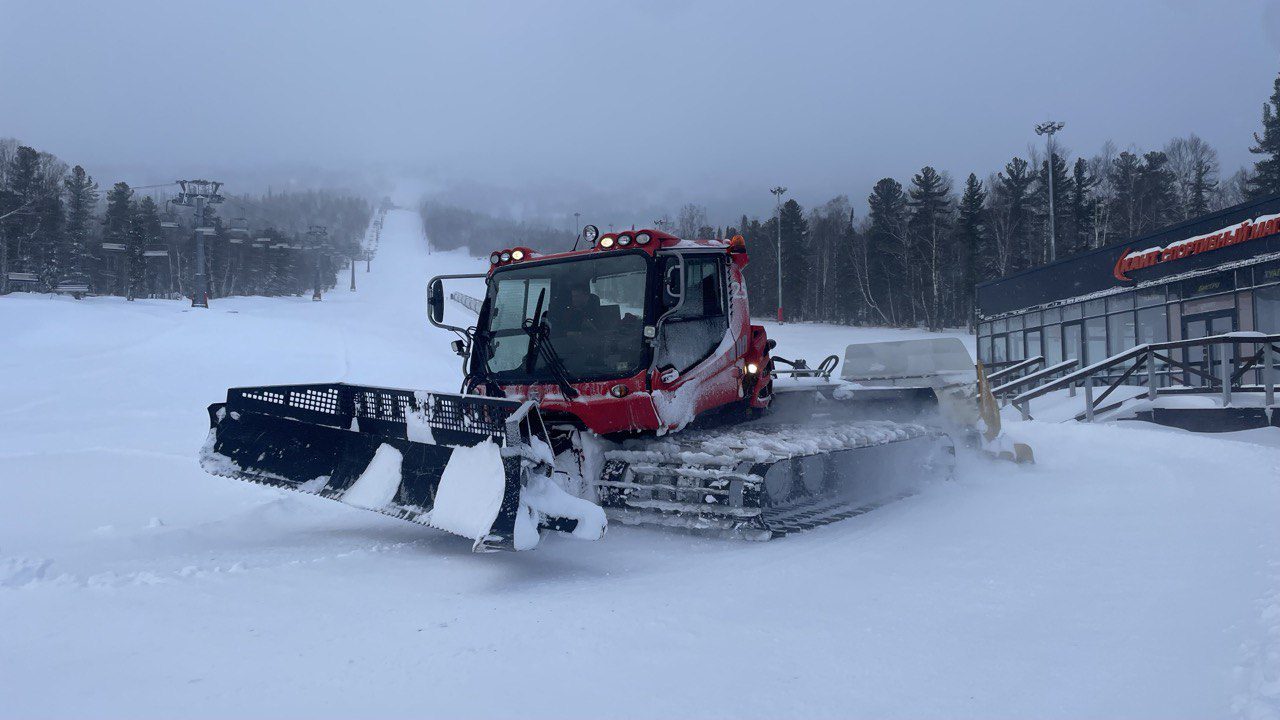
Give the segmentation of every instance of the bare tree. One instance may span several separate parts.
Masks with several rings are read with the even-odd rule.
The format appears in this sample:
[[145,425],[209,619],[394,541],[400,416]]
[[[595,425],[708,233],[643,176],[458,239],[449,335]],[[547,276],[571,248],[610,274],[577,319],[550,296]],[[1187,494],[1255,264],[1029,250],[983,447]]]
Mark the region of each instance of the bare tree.
[[1099,247],[1106,243],[1109,231],[1111,202],[1117,193],[1112,179],[1111,168],[1118,153],[1114,143],[1108,139],[1103,145],[1099,153],[1088,160],[1089,173],[1097,180],[1094,190],[1095,201],[1094,205],[1093,236],[1091,247]]
[[1166,146],[1164,151],[1169,160],[1169,167],[1175,176],[1179,218],[1185,219],[1203,214],[1213,208],[1218,185],[1219,165],[1217,150],[1193,133],[1184,138],[1174,138]]
[[685,239],[692,239],[697,237],[699,229],[707,225],[706,211],[705,207],[692,203],[685,205],[680,209],[676,223],[676,235]]

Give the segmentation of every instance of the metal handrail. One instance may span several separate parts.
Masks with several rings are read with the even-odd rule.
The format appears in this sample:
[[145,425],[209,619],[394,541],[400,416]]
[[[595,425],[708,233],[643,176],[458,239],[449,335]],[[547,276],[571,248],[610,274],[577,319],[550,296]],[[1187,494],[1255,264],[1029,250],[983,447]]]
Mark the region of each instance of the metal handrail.
[[987,376],[988,383],[993,383],[1015,373],[1032,366],[1044,363],[1045,359],[1042,355],[1025,359],[1014,364],[991,373]]
[[[1274,354],[1280,351],[1280,334],[1261,334],[1230,333],[1222,335],[1139,345],[1015,396],[1009,402],[1020,410],[1023,419],[1030,419],[1029,404],[1031,400],[1062,388],[1083,385],[1085,397],[1084,419],[1091,421],[1104,400],[1139,369],[1144,367],[1149,400],[1154,400],[1161,391],[1156,382],[1156,361],[1181,369],[1188,377],[1195,375],[1207,381],[1206,387],[1212,392],[1216,387],[1222,393],[1224,405],[1229,404],[1232,390],[1254,392],[1258,386],[1241,384],[1244,374],[1261,364],[1265,381],[1261,387],[1266,397],[1265,403],[1268,407],[1274,403]],[[1216,345],[1221,346],[1219,364],[1220,377],[1174,359],[1172,353],[1160,352],[1197,347],[1209,348]],[[1132,361],[1109,385],[1095,401],[1093,394],[1095,376]],[[1236,347],[1242,344],[1261,345],[1261,349],[1248,358],[1240,358],[1233,373],[1226,346]],[[1117,403],[1103,409],[1113,409]]]
[[1076,359],[1068,359],[1017,379],[1010,381],[999,386],[992,388],[992,394],[997,396],[1009,392],[1015,388],[1033,382],[1049,377],[1059,372],[1075,367],[1080,362]]

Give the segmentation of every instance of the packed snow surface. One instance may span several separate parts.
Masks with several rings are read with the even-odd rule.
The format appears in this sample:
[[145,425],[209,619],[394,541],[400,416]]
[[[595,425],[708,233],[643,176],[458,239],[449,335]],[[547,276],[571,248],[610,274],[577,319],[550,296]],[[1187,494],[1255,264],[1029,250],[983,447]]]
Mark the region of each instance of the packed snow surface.
[[[1280,717],[1280,450],[1273,429],[1217,438],[1126,422],[1093,424],[1005,421],[1008,433],[1034,446],[1039,464],[1024,468],[961,452],[956,479],[854,519],[770,543],[742,543],[616,526],[598,543],[552,535],[529,553],[475,555],[464,538],[319,498],[208,475],[196,463],[209,426],[205,409],[231,386],[335,380],[428,390],[456,390],[460,363],[447,346],[453,335],[427,325],[422,303],[429,274],[481,271],[485,260],[427,250],[414,212],[391,212],[371,272],[357,271],[358,291],[336,290],[316,304],[308,298],[214,300],[208,311],[173,302],[0,296],[0,716],[581,717]],[[769,323],[782,355],[817,361],[855,341],[927,337],[926,332]]]

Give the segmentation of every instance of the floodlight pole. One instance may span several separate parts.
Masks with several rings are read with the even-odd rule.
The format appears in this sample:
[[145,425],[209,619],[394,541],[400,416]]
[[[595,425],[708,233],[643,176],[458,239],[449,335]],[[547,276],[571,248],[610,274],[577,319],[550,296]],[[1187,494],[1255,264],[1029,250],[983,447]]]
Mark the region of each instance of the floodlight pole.
[[1049,234],[1049,241],[1048,246],[1050,263],[1056,259],[1056,241],[1053,182],[1054,172],[1054,134],[1065,127],[1065,122],[1048,121],[1035,126],[1036,135],[1047,135],[1047,146],[1048,156],[1047,169],[1048,181],[1047,186],[1048,190]]
[[776,196],[777,217],[777,320],[780,324],[784,322],[782,295],[782,255],[781,251],[782,245],[781,222],[782,197],[788,189],[779,185],[769,191]]

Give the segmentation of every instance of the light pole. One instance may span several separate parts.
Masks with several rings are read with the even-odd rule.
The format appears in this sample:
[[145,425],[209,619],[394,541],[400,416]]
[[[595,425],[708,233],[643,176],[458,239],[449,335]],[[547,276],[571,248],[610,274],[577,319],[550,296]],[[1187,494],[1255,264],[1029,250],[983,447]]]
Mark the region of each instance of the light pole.
[[782,197],[788,189],[781,186],[776,186],[769,191],[776,196],[777,219],[777,322],[784,323],[782,296],[782,263],[781,244],[782,240],[781,229],[781,219]]
[[1039,135],[1047,136],[1048,161],[1047,166],[1048,183],[1049,241],[1048,245],[1050,263],[1056,259],[1056,241],[1053,180],[1054,174],[1054,134],[1065,127],[1065,122],[1047,121],[1036,125],[1035,132]]

